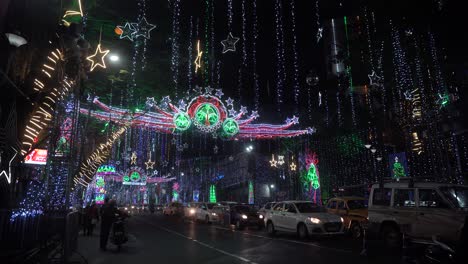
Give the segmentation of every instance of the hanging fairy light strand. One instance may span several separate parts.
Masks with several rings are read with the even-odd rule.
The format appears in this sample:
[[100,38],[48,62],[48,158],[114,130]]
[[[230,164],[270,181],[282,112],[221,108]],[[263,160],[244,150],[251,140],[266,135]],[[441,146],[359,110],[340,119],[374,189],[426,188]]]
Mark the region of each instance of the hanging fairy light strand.
[[257,0],[253,0],[253,21],[252,25],[253,29],[252,28],[253,33],[252,46],[252,57],[253,63],[254,91],[255,95],[254,100],[255,110],[258,111],[259,105],[260,92],[259,89],[259,82],[257,72],[256,43],[258,38],[257,17]]
[[180,0],[175,0],[173,3],[173,7],[172,30],[172,38],[171,53],[172,51],[171,58],[171,67],[172,75],[174,90],[175,95],[177,96],[178,90],[179,68],[179,46],[180,16]]
[[293,37],[292,48],[294,56],[293,63],[294,68],[293,81],[294,99],[296,106],[296,112],[298,111],[299,101],[300,90],[299,81],[299,70],[298,59],[297,42],[296,29],[295,0],[291,0],[291,9],[292,35]]
[[192,72],[192,68],[193,54],[192,56],[193,48],[193,17],[190,17],[190,27],[189,32],[188,51],[188,55],[189,63],[187,63],[188,73],[187,71],[188,83],[188,90],[187,92],[192,90],[193,86],[192,85],[192,80],[193,76]]
[[242,101],[242,87],[244,86],[243,79],[243,69],[247,67],[247,53],[246,46],[247,42],[246,35],[246,13],[245,0],[242,0],[241,4],[242,18],[242,64],[239,68],[238,73],[239,73],[238,78],[238,95],[239,101]]
[[283,20],[282,11],[282,5],[280,0],[275,0],[275,16],[276,38],[276,50],[277,66],[276,64],[277,70],[277,109],[279,113],[281,110],[281,106],[283,102],[283,93],[286,77],[285,67],[284,44]]

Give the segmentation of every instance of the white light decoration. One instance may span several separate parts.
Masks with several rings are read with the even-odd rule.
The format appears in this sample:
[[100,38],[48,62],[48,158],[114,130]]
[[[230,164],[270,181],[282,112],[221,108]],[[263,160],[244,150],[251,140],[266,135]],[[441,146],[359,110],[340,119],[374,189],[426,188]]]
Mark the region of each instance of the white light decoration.
[[109,61],[116,62],[120,60],[120,59],[118,55],[112,54],[114,55],[110,55],[109,59],[111,60]]
[[131,157],[131,161],[130,164],[132,165],[136,165],[137,159],[137,157],[136,152],[133,152]]
[[203,53],[200,49],[200,40],[198,40],[197,43],[197,56],[194,63],[195,63],[195,73],[196,73],[199,71],[197,70],[201,68],[201,61]]
[[136,29],[128,22],[127,21],[123,27],[119,25],[117,28],[120,29],[121,33],[119,36],[120,39],[122,39],[126,38],[130,40],[131,41],[133,41],[136,33]]
[[101,48],[101,44],[98,44],[98,45],[94,54],[90,56],[89,55],[86,59],[92,63],[91,66],[90,70],[91,72],[98,66],[104,69],[106,68],[106,65],[104,59],[107,55],[109,52],[109,50],[102,50]]
[[290,165],[290,170],[292,171],[296,171],[296,168],[297,166],[294,162],[293,160],[292,163]]
[[236,50],[235,44],[239,41],[239,38],[237,37],[233,37],[232,33],[230,32],[228,35],[227,39],[226,39],[220,42],[223,46],[223,50],[222,52],[223,54],[228,52],[230,51],[235,52]]
[[366,144],[364,145],[366,149],[370,149],[371,148],[371,144]]
[[277,167],[277,161],[275,159],[274,154],[272,154],[272,159],[268,162],[270,162],[270,166],[273,167]]
[[277,164],[281,166],[282,165],[285,163],[284,158],[284,156],[282,155],[278,155],[278,159]]
[[[9,163],[8,174],[4,169],[0,174],[0,179],[4,175],[9,185],[11,183],[11,179],[12,175],[11,170],[11,165],[12,161],[16,158],[18,151],[14,148],[12,146],[12,148],[15,152],[15,153],[11,159],[10,159]],[[0,165],[1,163],[1,154],[0,156]]]
[[10,45],[17,47],[19,47],[23,45],[27,44],[27,43],[26,39],[18,35],[11,33],[5,33],[6,37],[8,40]]
[[131,25],[135,30],[135,38],[144,37],[142,38],[150,39],[150,32],[157,27],[156,26],[156,25],[148,23],[146,17],[144,17],[137,23],[131,23]]
[[378,76],[375,71],[372,71],[372,74],[368,75],[369,80],[370,84],[370,86],[381,87],[382,85],[382,77]]
[[155,164],[155,162],[151,161],[151,156],[148,160],[148,161],[145,162],[145,165],[147,170],[149,169],[153,169],[153,168]]

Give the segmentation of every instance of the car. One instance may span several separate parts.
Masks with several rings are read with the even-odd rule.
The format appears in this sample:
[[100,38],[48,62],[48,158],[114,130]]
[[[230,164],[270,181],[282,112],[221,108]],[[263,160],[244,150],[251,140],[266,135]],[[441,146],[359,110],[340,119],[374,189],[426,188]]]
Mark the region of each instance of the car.
[[271,210],[276,203],[277,202],[270,202],[266,203],[263,207],[258,210],[259,217],[260,219],[264,219],[268,211],[269,212]]
[[210,203],[202,202],[200,204],[199,202],[195,210],[195,219],[198,220],[204,221],[206,223],[218,222],[219,218],[218,214],[214,211],[213,212],[214,207],[218,204],[214,203]]
[[184,213],[183,205],[181,203],[177,202],[170,202],[163,210],[163,214],[166,215],[183,215]]
[[248,226],[252,226],[256,227],[260,230],[263,226],[263,219],[260,218],[258,213],[257,212],[252,206],[246,205],[233,205],[230,209],[230,223],[235,225],[236,229],[241,230]]
[[185,219],[188,219],[195,220],[196,216],[196,212],[198,204],[198,202],[190,202],[189,204],[188,202],[186,206],[184,206],[184,215],[183,215]]
[[408,238],[423,240],[430,240],[436,236],[442,241],[449,243],[455,243],[459,241],[465,220],[468,215],[468,186],[449,184],[421,182],[423,183],[407,182],[401,182],[396,182],[384,183],[382,187],[378,184],[374,184],[371,188],[368,211],[369,224],[367,229],[368,239],[376,239],[382,241],[385,247],[391,249],[401,248],[403,239],[403,235]]
[[265,219],[268,234],[273,235],[278,231],[293,233],[295,233],[302,239],[306,238],[310,235],[339,235],[344,233],[343,218],[333,214],[327,213],[325,208],[309,201],[286,201],[282,202],[278,202],[271,211],[267,212]]
[[332,198],[328,201],[326,206],[327,212],[341,216],[344,220],[344,225],[346,230],[351,234],[353,238],[357,239],[362,237],[363,233],[363,227],[367,220],[368,215],[367,202],[366,198],[358,197],[335,197],[337,198]]

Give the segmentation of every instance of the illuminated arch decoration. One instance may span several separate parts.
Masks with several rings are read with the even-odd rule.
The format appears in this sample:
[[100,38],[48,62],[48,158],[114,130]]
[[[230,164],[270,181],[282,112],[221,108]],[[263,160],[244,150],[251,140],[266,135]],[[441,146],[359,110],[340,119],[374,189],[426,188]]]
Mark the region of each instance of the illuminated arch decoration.
[[134,166],[135,167],[130,167],[124,174],[122,177],[122,184],[125,185],[140,185],[142,186],[147,184],[147,177],[142,168]]
[[126,109],[110,106],[103,103],[96,97],[92,102],[101,110],[89,110],[86,108],[80,108],[80,112],[98,119],[104,122],[112,121],[119,124],[124,124],[131,123],[132,127],[149,128],[166,134],[179,133],[185,131],[192,127],[202,133],[208,133],[221,135],[229,139],[264,139],[293,137],[316,133],[315,128],[309,128],[301,130],[294,130],[290,129],[293,125],[297,125],[299,122],[297,117],[287,118],[284,124],[277,125],[271,124],[256,124],[252,122],[259,117],[257,111],[252,111],[249,116],[246,107],[242,106],[236,110],[232,99],[222,100],[223,93],[219,88],[213,93],[214,88],[207,87],[204,90],[200,87],[196,87],[194,97],[187,97],[180,100],[178,106],[172,103],[168,96],[164,97],[159,104],[152,98],[147,98],[146,106],[148,110],[144,111],[140,110],[133,111]]
[[112,165],[103,165],[99,167],[96,173],[98,175],[111,175],[116,174],[116,168]]
[[317,157],[317,154],[312,152],[306,151],[306,155],[305,159],[306,163],[306,173],[304,174],[303,181],[306,186],[308,189],[311,197],[314,203],[321,204],[320,184],[320,180],[319,171],[317,165],[319,161]]

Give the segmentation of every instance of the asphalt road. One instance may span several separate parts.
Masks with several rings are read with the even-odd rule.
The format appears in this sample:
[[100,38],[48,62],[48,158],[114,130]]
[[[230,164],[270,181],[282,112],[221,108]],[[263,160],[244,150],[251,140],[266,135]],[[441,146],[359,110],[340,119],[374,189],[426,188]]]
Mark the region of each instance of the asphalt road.
[[109,250],[105,252],[99,250],[99,245],[98,229],[93,237],[79,237],[78,254],[74,258],[91,264],[120,263],[169,263],[174,264],[185,263],[259,263],[324,263],[328,264],[339,263],[395,263],[394,259],[379,256],[378,259],[360,256],[362,248],[362,241],[357,241],[347,237],[334,237],[317,239],[299,240],[294,235],[278,234],[273,237],[268,236],[265,231],[249,230],[235,231],[228,227],[223,227],[213,224],[196,223],[189,221],[183,221],[179,218],[158,215],[138,215],[131,217],[128,221],[129,242],[123,245],[122,249],[119,253],[113,244],[108,245]]

